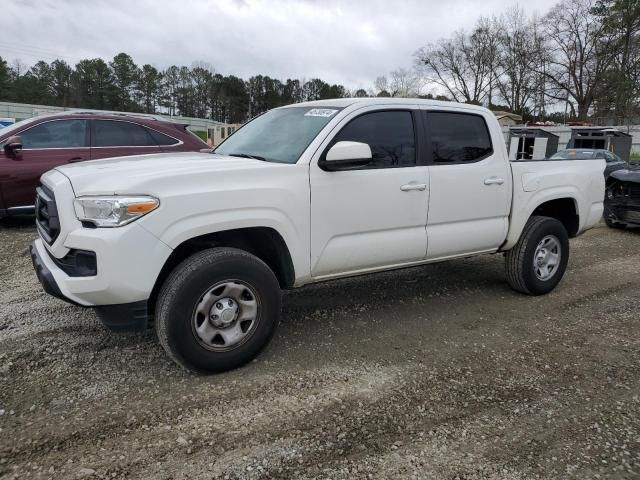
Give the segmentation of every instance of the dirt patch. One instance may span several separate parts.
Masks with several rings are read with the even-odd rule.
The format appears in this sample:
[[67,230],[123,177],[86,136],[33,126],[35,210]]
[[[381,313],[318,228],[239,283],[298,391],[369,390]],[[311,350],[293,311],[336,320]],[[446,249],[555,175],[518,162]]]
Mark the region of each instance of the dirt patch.
[[640,232],[597,228],[571,242],[572,256],[567,274],[558,289],[545,297],[527,297],[512,292],[504,281],[502,257],[486,256],[307,287],[284,295],[284,319],[269,349],[248,367],[226,374],[206,377],[187,374],[169,361],[151,332],[141,335],[114,335],[101,326],[92,311],[70,306],[41,292],[25,249],[36,232],[28,223],[0,226],[0,479],[116,478],[183,479],[240,478],[435,478],[439,479],[640,478]]

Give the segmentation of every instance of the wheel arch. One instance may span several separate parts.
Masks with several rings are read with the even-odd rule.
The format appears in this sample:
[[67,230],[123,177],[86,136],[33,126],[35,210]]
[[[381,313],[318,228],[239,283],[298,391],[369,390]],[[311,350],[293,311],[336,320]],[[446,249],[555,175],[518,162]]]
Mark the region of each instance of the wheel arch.
[[580,219],[577,202],[574,198],[568,197],[564,197],[546,201],[533,210],[530,216],[536,215],[554,218],[561,222],[564,226],[570,238],[576,237],[580,229]]
[[583,220],[581,220],[580,203],[576,195],[567,195],[565,191],[564,194],[542,196],[529,203],[526,208],[522,208],[512,211],[510,218],[510,224],[507,238],[501,249],[503,251],[511,249],[518,241],[528,220],[533,216],[545,216],[557,219],[564,225],[570,238],[577,236],[581,232]]
[[149,300],[149,306],[152,310],[160,288],[173,269],[184,260],[197,252],[214,247],[231,247],[246,251],[261,259],[274,273],[282,289],[292,288],[296,280],[295,269],[289,249],[281,234],[271,227],[248,227],[220,231],[196,236],[185,240],[176,247],[164,264],[156,281]]

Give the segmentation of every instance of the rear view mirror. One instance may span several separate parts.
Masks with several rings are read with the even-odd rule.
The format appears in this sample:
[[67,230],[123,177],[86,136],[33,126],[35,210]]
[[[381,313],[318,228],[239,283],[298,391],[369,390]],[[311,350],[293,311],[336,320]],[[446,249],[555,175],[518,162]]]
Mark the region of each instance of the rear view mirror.
[[326,154],[324,160],[320,163],[320,167],[328,171],[334,171],[365,166],[371,162],[372,158],[372,153],[369,145],[361,142],[341,141],[332,146]]
[[4,149],[5,155],[9,157],[16,158],[20,157],[22,148],[22,142],[20,136],[12,136],[7,139],[4,145]]

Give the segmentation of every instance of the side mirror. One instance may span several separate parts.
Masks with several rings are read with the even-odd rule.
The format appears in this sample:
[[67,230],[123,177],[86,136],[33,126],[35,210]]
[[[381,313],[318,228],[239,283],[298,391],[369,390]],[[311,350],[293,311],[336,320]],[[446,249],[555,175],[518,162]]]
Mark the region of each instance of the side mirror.
[[4,145],[4,151],[6,156],[18,159],[21,155],[22,145],[21,136],[12,136],[7,139]]
[[369,145],[361,142],[343,141],[335,143],[326,154],[325,157],[319,164],[321,168],[327,171],[337,171],[352,168],[362,167],[368,165],[372,159],[372,153]]

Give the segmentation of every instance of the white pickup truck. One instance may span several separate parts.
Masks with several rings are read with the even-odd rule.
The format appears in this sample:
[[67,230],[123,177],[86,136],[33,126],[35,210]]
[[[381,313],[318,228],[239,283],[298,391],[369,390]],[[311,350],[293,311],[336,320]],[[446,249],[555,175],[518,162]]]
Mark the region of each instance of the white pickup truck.
[[47,292],[80,306],[95,307],[101,320],[112,329],[143,329],[153,318],[160,342],[175,361],[191,370],[205,372],[229,370],[253,359],[268,342],[279,321],[282,291],[316,282],[480,254],[505,252],[507,281],[517,291],[535,296],[551,291],[563,277],[569,256],[569,238],[579,235],[602,219],[604,194],[604,160],[568,161],[509,161],[501,129],[492,112],[477,106],[412,99],[381,99],[343,99],[305,103],[274,109],[246,124],[210,153],[162,154],[100,160],[59,167],[43,175],[38,190],[36,222],[40,237],[32,244],[31,255],[37,275]]

